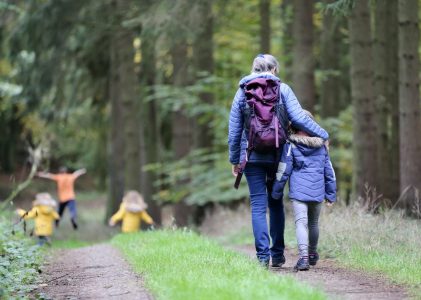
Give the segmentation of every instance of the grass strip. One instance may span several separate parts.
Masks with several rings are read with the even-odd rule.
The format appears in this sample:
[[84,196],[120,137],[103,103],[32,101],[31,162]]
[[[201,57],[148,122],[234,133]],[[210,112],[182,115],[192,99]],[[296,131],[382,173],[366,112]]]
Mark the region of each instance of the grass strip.
[[421,251],[421,241],[419,237],[421,230],[421,221],[419,220],[405,218],[401,213],[394,211],[388,211],[375,215],[364,212],[360,207],[339,207],[327,211],[322,217],[322,222],[320,247],[321,252],[335,257],[342,264],[365,271],[375,273],[379,272],[384,274],[395,283],[408,285],[413,291],[414,295],[418,295],[417,299],[421,299]]
[[320,291],[298,282],[288,276],[280,276],[269,272],[250,259],[233,251],[227,250],[215,242],[188,231],[156,231],[130,234],[121,234],[112,239],[112,244],[118,247],[133,266],[135,271],[144,276],[146,287],[159,299],[255,299],[325,299],[325,295]]

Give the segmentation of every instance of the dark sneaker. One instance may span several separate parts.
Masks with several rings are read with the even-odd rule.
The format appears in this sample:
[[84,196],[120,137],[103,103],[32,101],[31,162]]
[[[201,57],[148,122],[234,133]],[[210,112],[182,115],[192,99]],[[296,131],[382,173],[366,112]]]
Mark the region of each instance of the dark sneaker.
[[309,256],[309,263],[311,266],[315,266],[316,265],[318,260],[319,260],[319,256],[317,252],[313,253],[310,253]]
[[283,254],[282,257],[278,258],[272,258],[272,267],[276,268],[280,267],[278,268],[282,267],[283,264],[285,264],[286,260]]
[[308,257],[300,257],[296,264],[294,268],[295,271],[304,271],[309,270],[309,261]]

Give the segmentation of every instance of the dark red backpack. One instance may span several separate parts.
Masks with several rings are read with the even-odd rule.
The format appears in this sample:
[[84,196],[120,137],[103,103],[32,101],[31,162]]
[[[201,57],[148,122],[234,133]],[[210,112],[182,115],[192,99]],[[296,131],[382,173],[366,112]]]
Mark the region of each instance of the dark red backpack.
[[244,125],[248,133],[248,144],[246,158],[241,164],[240,170],[235,183],[233,187],[238,188],[247,160],[252,151],[263,153],[274,153],[275,156],[278,152],[277,149],[286,142],[288,124],[288,120],[284,104],[283,96],[280,92],[280,81],[267,78],[257,78],[250,81],[244,86],[246,101],[245,106],[243,111],[244,115]]
[[287,119],[282,99],[280,96],[280,82],[276,80],[264,78],[256,78],[245,85],[246,106],[249,112],[245,114],[245,125],[249,132],[248,141],[248,147],[249,151],[254,151],[262,153],[274,152],[281,145],[285,143],[286,137]]

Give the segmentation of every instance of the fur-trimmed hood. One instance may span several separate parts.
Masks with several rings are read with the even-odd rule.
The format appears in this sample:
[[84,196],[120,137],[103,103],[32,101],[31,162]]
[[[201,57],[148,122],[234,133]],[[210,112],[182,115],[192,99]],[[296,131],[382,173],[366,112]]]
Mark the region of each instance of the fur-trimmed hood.
[[306,156],[310,155],[319,148],[324,146],[324,141],[322,138],[316,137],[305,136],[303,135],[293,134],[289,136],[289,141],[292,143]]
[[123,199],[123,202],[127,211],[135,213],[140,212],[144,210],[146,210],[147,206],[142,195],[136,191],[132,190],[127,192]]
[[49,193],[38,193],[37,195],[36,193],[36,198],[34,202],[33,200],[33,206],[45,206],[55,208],[57,205],[56,201],[53,199]]
[[289,136],[289,140],[293,143],[295,144],[299,144],[313,148],[319,148],[323,146],[324,144],[324,140],[321,138],[317,137],[313,137],[295,134],[293,134]]

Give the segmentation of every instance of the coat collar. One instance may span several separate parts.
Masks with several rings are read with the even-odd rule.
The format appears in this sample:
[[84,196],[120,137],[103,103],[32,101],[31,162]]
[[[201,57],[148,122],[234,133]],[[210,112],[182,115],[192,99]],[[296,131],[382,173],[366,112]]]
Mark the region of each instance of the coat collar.
[[276,76],[269,72],[263,72],[261,73],[252,73],[244,77],[240,80],[239,85],[241,88],[250,81],[257,78],[266,78],[279,81],[281,80]]
[[302,135],[293,134],[289,136],[289,140],[293,143],[294,143],[307,146],[313,148],[319,148],[323,146],[324,144],[324,140],[322,139],[323,138],[306,136]]

